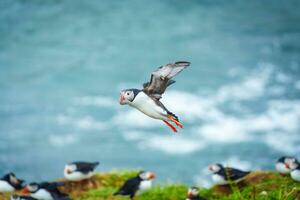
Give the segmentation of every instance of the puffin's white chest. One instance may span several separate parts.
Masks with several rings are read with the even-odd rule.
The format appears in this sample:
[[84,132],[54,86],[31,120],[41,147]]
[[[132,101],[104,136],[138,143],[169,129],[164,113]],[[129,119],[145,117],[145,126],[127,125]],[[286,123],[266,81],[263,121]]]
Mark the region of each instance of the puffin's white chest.
[[151,188],[152,186],[152,180],[144,180],[143,182],[142,180],[139,186],[139,189],[137,193],[138,195]]
[[279,162],[277,163],[276,163],[275,167],[278,172],[282,174],[289,174],[290,173],[290,169],[287,168],[284,163]]
[[31,194],[32,197],[37,199],[44,200],[53,200],[53,198],[49,192],[47,190],[43,189],[40,189],[36,192]]
[[152,99],[143,92],[140,92],[135,98],[133,102],[129,104],[137,109],[150,117],[163,120],[167,114],[167,112],[156,104]]
[[141,181],[139,188],[139,190],[143,191],[146,190],[150,189],[152,186],[152,181],[150,180],[143,180],[145,181]]
[[300,181],[300,170],[296,169],[297,170],[293,170],[291,173],[291,177],[294,179],[292,180]]
[[7,182],[6,181],[0,180],[0,192],[13,192],[15,189]]
[[67,173],[64,173],[64,175],[67,180],[74,181],[79,181],[90,178],[93,174],[92,172],[91,172],[87,174],[83,174],[82,172],[78,172],[76,171],[69,174]]
[[227,184],[227,182],[224,178],[224,177],[218,174],[213,174],[212,177],[212,179],[214,183],[219,185],[223,185]]

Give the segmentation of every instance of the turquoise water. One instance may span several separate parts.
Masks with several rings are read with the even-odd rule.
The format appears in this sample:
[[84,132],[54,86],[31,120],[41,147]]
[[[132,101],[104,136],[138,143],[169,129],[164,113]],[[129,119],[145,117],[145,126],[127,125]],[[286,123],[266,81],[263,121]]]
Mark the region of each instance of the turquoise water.
[[[206,166],[215,161],[247,169],[272,169],[274,161],[283,154],[300,155],[300,26],[300,5],[299,1],[220,1],[81,1],[77,0],[61,1],[11,1],[1,0],[0,6],[0,170],[1,174],[11,170],[27,180],[52,180],[62,176],[62,170],[66,162],[77,160],[101,161],[100,170],[141,168],[156,171],[159,183],[169,180],[197,184],[208,185]],[[151,73],[157,66],[179,60],[187,60],[193,64],[176,78],[177,82],[167,91],[162,100],[167,107],[179,116],[185,128],[175,135],[162,123],[148,118],[128,107],[118,105],[119,90],[126,88],[139,87],[149,79]]]

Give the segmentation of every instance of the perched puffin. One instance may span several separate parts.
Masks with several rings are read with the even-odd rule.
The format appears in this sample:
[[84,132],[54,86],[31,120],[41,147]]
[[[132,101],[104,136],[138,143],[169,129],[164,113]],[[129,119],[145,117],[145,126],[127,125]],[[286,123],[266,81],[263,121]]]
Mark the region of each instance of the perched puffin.
[[206,200],[205,198],[201,197],[200,198],[199,192],[199,188],[195,187],[192,187],[188,189],[187,198],[186,200]]
[[288,165],[291,170],[290,174],[292,179],[296,181],[300,182],[300,164],[295,158],[294,160],[292,159],[288,161]]
[[66,165],[64,169],[64,175],[67,180],[74,181],[79,181],[90,178],[94,173],[95,168],[99,165],[99,162],[83,162],[79,161],[77,162],[73,162]]
[[123,185],[114,195],[119,195],[130,196],[131,200],[135,195],[138,190],[139,191],[141,192],[151,188],[152,184],[152,180],[155,178],[155,174],[152,172],[146,172],[142,171],[135,177],[131,178],[126,181]]
[[176,82],[171,79],[179,73],[190,65],[190,62],[183,61],[179,61],[172,64],[167,64],[158,68],[156,71],[152,72],[150,82],[144,83],[142,90],[138,89],[126,89],[121,91],[119,101],[121,105],[127,104],[137,109],[148,116],[155,119],[161,120],[172,129],[173,132],[177,132],[177,129],[169,122],[173,122],[177,127],[183,128],[182,124],[179,121],[177,116],[171,112],[164,106],[160,100],[167,87]]
[[230,183],[231,181],[236,183],[242,180],[243,180],[244,177],[250,173],[250,171],[244,171],[237,169],[227,167],[223,167],[223,165],[216,163],[218,164],[213,164],[209,166],[209,170],[213,173],[212,178],[214,183],[218,185],[225,185]]
[[24,196],[12,195],[10,198],[10,200],[38,200],[34,198],[29,196]]
[[20,179],[17,178],[14,173],[11,172],[3,176],[0,180],[0,193],[7,192],[12,192],[16,190],[18,190],[22,188],[22,184],[24,181]]
[[27,195],[29,194],[30,196],[39,200],[71,200],[68,196],[68,195],[63,193],[58,190],[58,186],[59,187],[63,185],[63,183],[57,182],[43,182],[41,183],[31,183],[28,185],[22,190],[23,194]]
[[275,166],[276,169],[280,174],[285,175],[290,173],[291,171],[291,169],[289,167],[289,163],[298,160],[294,157],[288,156],[284,156],[280,158],[279,158],[276,163]]

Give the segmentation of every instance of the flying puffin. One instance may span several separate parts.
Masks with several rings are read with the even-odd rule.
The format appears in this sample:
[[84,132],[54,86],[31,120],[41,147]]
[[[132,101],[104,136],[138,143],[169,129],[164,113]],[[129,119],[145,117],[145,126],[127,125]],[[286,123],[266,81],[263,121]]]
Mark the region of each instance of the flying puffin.
[[63,185],[63,183],[57,182],[43,182],[41,183],[31,183],[25,187],[22,191],[23,194],[27,195],[29,194],[30,196],[39,200],[71,200],[68,196],[68,195],[63,193],[58,190],[58,186],[59,187]]
[[288,165],[291,170],[290,174],[292,179],[298,182],[300,182],[300,164],[295,158],[294,160],[292,159],[290,160],[288,160]]
[[186,200],[206,200],[205,198],[201,197],[200,198],[199,192],[199,188],[195,187],[192,187],[188,189],[187,198]]
[[142,90],[138,89],[126,89],[121,91],[119,101],[120,104],[123,105],[127,104],[137,109],[148,116],[152,118],[164,121],[165,124],[171,128],[173,132],[177,132],[177,129],[169,122],[172,122],[180,128],[183,128],[182,124],[179,121],[177,116],[171,112],[164,106],[160,100],[167,87],[176,82],[171,79],[179,73],[190,65],[190,62],[184,61],[179,61],[172,64],[167,64],[158,68],[156,71],[152,72],[150,82],[144,83]]
[[86,162],[76,161],[78,162],[73,162],[66,165],[64,169],[64,175],[67,180],[74,181],[79,181],[90,178],[94,173],[95,168],[99,165],[99,162]]
[[10,200],[38,200],[34,198],[29,196],[24,196],[12,195],[10,198]]
[[209,166],[209,170],[213,173],[212,178],[214,183],[218,185],[225,185],[231,183],[229,182],[234,182],[236,183],[242,180],[243,180],[244,177],[250,173],[250,171],[243,171],[238,169],[226,167],[223,167],[223,165],[216,163],[218,164],[213,164]]
[[275,166],[276,169],[280,174],[285,175],[290,173],[291,171],[291,169],[289,167],[289,163],[295,161],[296,161],[298,160],[294,157],[288,156],[284,156],[280,158],[279,158],[276,163]]
[[142,192],[152,187],[152,181],[155,177],[155,174],[152,172],[146,172],[142,171],[135,177],[131,178],[126,181],[123,185],[114,195],[119,195],[130,196],[130,197],[132,200],[136,193],[138,191]]
[[12,192],[16,190],[18,190],[22,188],[22,184],[24,181],[20,179],[17,178],[14,173],[11,172],[5,175],[1,178],[0,179],[0,193],[7,192]]

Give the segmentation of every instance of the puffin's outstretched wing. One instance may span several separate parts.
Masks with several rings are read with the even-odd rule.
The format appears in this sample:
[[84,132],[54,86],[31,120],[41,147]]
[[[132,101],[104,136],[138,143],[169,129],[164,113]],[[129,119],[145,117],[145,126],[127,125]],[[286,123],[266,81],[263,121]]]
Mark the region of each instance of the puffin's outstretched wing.
[[170,80],[184,69],[190,65],[190,62],[184,61],[179,61],[172,64],[167,64],[158,68],[156,71],[152,72],[151,78],[150,82],[145,83],[143,86],[144,87],[143,91],[150,96],[158,100],[162,97],[161,96],[165,91],[168,86],[176,82],[172,80]]

